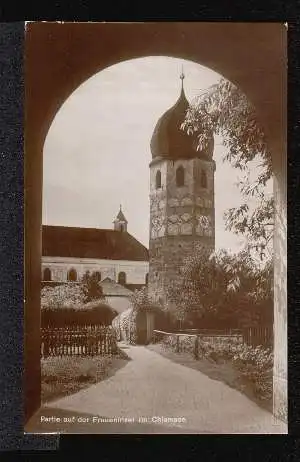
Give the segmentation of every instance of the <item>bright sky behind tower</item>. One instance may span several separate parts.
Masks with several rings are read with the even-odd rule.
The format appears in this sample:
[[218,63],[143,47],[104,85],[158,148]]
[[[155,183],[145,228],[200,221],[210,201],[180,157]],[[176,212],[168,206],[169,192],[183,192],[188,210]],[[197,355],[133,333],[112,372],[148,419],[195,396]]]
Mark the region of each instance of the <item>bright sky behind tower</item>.
[[[183,64],[185,73],[184,86],[186,95],[189,101],[220,79],[220,75],[193,62],[167,57],[148,57],[123,62],[107,68],[86,81],[69,97],[58,112],[51,126],[46,139],[44,149],[43,205],[43,224],[86,227],[112,228],[120,203],[128,222],[128,231],[148,247],[149,239],[149,163],[151,159],[150,140],[157,120],[165,111],[175,103],[180,94],[181,82],[179,78]],[[219,137],[215,144],[214,158],[216,162],[215,183],[216,247],[237,250],[241,244],[241,238],[225,230],[223,215],[224,211],[241,203],[241,198],[236,183],[240,174],[227,163],[222,162],[224,148]]]

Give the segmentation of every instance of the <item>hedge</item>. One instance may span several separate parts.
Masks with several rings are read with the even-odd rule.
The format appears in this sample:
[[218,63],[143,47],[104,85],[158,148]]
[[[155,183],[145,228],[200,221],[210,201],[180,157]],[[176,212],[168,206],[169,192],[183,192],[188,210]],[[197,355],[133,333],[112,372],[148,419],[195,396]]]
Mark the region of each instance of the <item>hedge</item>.
[[73,325],[111,325],[113,319],[117,316],[117,312],[111,308],[108,304],[101,302],[92,302],[84,305],[73,307],[43,307],[41,311],[41,327],[61,327]]

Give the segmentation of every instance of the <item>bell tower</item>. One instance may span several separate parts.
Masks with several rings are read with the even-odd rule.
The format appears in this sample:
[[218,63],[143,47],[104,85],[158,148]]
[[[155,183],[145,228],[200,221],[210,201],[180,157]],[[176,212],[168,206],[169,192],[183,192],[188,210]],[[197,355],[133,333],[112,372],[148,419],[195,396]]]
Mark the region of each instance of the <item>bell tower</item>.
[[202,245],[214,251],[215,244],[214,174],[215,170],[215,162],[213,158],[214,141],[212,135],[205,150],[197,152],[197,138],[193,135],[189,135],[181,129],[189,104],[186,98],[183,85],[184,75],[182,71],[181,77],[181,90],[180,95],[174,106],[164,113],[157,123],[152,136],[151,145],[152,160],[149,165],[150,171],[150,227],[149,250],[149,294],[152,299],[157,302],[167,303],[167,296],[168,288],[181,277],[180,272],[186,258],[193,255],[196,245]]
[[123,232],[127,232],[127,226],[128,222],[123,214],[121,205],[117,216],[113,223],[114,225],[114,230],[120,231]]

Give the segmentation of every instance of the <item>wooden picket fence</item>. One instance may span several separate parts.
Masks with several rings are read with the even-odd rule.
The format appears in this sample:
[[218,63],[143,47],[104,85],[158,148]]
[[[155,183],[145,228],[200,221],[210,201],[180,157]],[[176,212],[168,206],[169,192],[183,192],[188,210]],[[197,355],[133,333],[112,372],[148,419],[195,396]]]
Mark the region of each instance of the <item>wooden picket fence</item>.
[[242,330],[242,332],[243,338],[245,343],[254,347],[261,345],[267,347],[273,347],[273,329],[270,327],[261,326],[251,327]]
[[44,358],[51,356],[90,356],[115,354],[117,351],[117,343],[114,329],[110,327],[92,325],[90,326],[71,326],[55,328],[51,327],[42,329],[41,334],[41,356]]

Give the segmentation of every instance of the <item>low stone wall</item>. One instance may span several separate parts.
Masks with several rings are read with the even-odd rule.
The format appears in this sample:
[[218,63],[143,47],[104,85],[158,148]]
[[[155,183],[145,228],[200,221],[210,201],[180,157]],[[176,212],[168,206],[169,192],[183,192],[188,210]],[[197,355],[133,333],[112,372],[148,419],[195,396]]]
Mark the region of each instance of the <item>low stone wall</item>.
[[231,343],[229,344],[238,343],[243,343],[243,335],[239,334],[232,334],[228,335],[209,335],[211,336],[203,335],[199,335],[200,338],[203,342],[208,343],[214,345],[226,344]]

